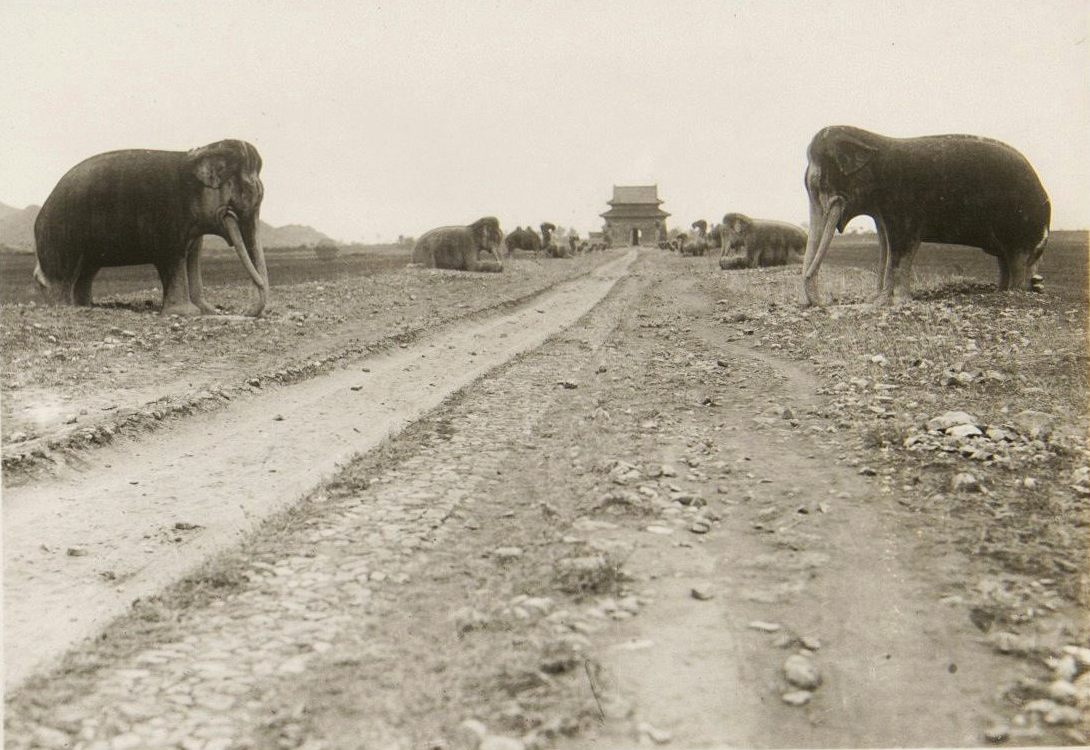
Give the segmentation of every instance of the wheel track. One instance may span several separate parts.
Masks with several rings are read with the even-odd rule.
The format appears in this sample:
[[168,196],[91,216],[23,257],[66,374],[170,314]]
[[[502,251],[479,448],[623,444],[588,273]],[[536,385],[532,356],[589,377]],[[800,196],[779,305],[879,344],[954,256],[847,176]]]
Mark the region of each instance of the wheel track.
[[[522,351],[532,349],[591,309],[627,271],[637,254],[633,251],[507,314],[442,329],[411,346],[352,363],[330,373],[240,402],[134,444],[97,450],[90,469],[6,492],[4,514],[5,614],[5,684],[9,691],[34,671],[53,663],[66,648],[94,633],[140,597],[149,595],[220,550],[235,543],[260,520],[294,501],[354,455],[367,450],[441,402],[449,394]],[[179,530],[177,523],[200,528]]]

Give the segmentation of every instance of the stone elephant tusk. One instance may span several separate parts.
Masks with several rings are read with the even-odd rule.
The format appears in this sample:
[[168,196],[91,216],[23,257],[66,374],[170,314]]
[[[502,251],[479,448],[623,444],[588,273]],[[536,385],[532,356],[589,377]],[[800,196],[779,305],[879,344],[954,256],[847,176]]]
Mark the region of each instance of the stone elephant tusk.
[[[832,237],[838,225],[844,209],[843,203],[837,199],[830,208],[825,217],[824,224],[816,248],[808,265],[804,267],[804,279],[809,280],[817,273],[831,243]],[[811,233],[808,239],[808,244],[813,241],[815,227],[811,227]],[[812,248],[808,248],[806,256],[811,257]]]
[[[229,212],[224,218],[223,222],[231,241],[240,260],[246,269],[257,290],[258,299],[246,313],[256,318],[261,315],[267,303],[268,287],[267,276],[263,276],[257,269],[251,261],[240,231],[236,217]],[[255,255],[261,268],[265,269],[265,259],[260,243],[255,236]]]

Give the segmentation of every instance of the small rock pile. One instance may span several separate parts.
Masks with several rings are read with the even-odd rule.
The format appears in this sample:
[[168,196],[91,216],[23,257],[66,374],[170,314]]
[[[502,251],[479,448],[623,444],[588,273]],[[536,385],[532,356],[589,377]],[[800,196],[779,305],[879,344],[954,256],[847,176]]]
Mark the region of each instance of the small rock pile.
[[921,426],[903,438],[902,446],[913,453],[927,451],[954,454],[989,465],[1003,464],[1012,466],[1018,463],[1039,461],[1051,451],[1050,438],[1053,434],[1056,419],[1048,413],[1026,410],[1013,416],[1009,422],[987,425],[971,413],[963,411],[947,411],[929,419]]

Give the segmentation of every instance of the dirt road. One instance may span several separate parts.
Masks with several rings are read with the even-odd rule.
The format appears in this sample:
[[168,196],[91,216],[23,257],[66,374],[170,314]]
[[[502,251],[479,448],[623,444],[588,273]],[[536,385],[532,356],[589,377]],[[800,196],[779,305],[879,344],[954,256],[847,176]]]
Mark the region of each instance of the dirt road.
[[175,430],[97,452],[88,470],[70,471],[60,479],[6,492],[4,515],[6,686],[10,689],[83,637],[89,636],[127,608],[134,599],[155,592],[216,551],[235,542],[257,522],[301,496],[353,455],[371,448],[484,373],[567,326],[597,303],[634,259],[634,252],[513,312],[469,325],[453,326],[388,355],[361,360],[330,374],[234,403],[224,411],[194,419]]
[[[10,560],[27,585],[5,604],[29,618],[34,581],[68,582],[78,595],[102,596],[102,567],[133,572],[121,587],[131,595],[158,576],[132,549],[149,544],[158,567],[230,541],[255,508],[288,503],[364,439],[371,424],[420,414],[445,397],[432,383],[472,367],[486,374],[407,427],[399,436],[345,466],[332,481],[168,593],[139,603],[45,677],[31,679],[8,700],[10,747],[159,748],[615,748],[658,744],[682,747],[971,746],[986,742],[1074,744],[1086,729],[1083,696],[1042,698],[1031,722],[1011,720],[1010,685],[1028,691],[1040,673],[993,648],[962,596],[987,562],[961,555],[920,508],[879,481],[831,422],[814,373],[756,347],[707,314],[715,305],[691,262],[654,252],[627,257],[511,315],[483,322],[476,334],[458,327],[399,352],[288,389],[231,408],[219,425],[241,426],[233,440],[195,424],[180,444],[215,446],[225,469],[211,473],[208,450],[176,447],[167,454],[194,453],[202,488],[173,501],[138,488],[172,485],[140,471],[112,482],[132,503],[108,516],[113,499],[84,516],[85,557],[60,553],[71,537],[48,537],[53,557]],[[43,492],[21,498],[20,525],[44,535],[13,542],[29,557],[57,517],[34,510],[42,502],[55,514],[74,505]],[[1085,683],[1090,654],[1075,650],[1066,682]],[[140,527],[156,531],[147,539],[116,533],[149,507]],[[231,459],[239,441],[278,451]],[[569,327],[548,339],[535,323],[543,318]],[[394,385],[416,382],[409,395]],[[390,390],[370,390],[381,377]],[[206,528],[175,529],[178,521]]]

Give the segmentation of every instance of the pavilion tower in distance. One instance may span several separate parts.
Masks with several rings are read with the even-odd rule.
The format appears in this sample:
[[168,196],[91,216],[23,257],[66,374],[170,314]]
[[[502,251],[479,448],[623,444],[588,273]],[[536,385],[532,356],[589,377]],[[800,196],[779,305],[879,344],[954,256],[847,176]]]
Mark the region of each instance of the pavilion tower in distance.
[[611,209],[599,215],[604,219],[603,233],[613,247],[633,245],[638,246],[657,246],[658,242],[667,240],[666,217],[671,215],[658,207],[664,202],[657,197],[657,185],[641,186],[623,186],[613,185],[613,198],[608,203]]

